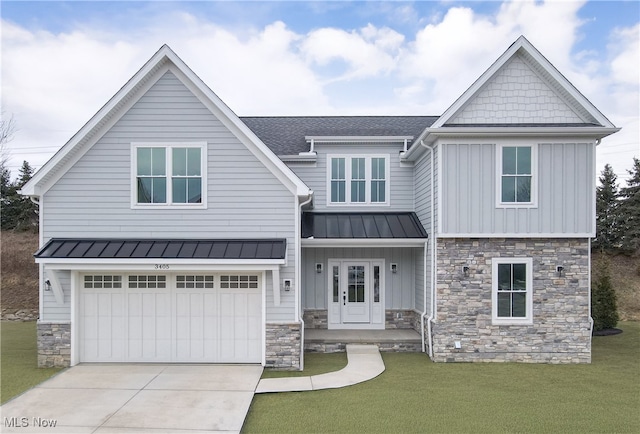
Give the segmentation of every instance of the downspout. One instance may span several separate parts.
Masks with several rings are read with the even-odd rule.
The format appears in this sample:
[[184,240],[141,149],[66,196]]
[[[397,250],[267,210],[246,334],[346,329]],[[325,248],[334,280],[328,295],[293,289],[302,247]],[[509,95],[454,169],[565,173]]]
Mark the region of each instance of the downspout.
[[[300,351],[300,371],[304,370],[304,329],[305,325],[302,316],[302,300],[301,293],[302,289],[301,276],[301,224],[302,207],[310,203],[313,198],[313,192],[309,190],[308,195],[308,199],[298,205],[296,210],[297,214],[295,228],[296,226],[296,233],[295,237],[296,243],[295,272],[296,289],[295,294],[296,298],[295,303],[296,309],[295,316],[299,321],[301,330]],[[298,196],[296,196],[296,201],[300,200]]]
[[590,334],[590,343],[589,347],[591,350],[593,333],[594,321],[592,317],[591,293],[592,289],[591,288],[591,283],[592,275],[591,270],[592,266],[591,261],[592,257],[591,252],[591,238],[588,238],[588,261],[589,265],[588,276],[588,293],[589,295],[588,300],[589,312]]
[[430,175],[430,210],[431,211],[429,241],[425,243],[424,264],[424,276],[423,280],[424,284],[423,305],[424,310],[421,318],[422,350],[425,351],[425,317],[427,313],[427,283],[426,274],[427,252],[427,246],[430,241],[431,247],[430,255],[431,263],[431,291],[430,295],[431,301],[430,305],[431,309],[428,319],[426,318],[428,346],[428,353],[430,358],[433,358],[433,343],[431,327],[434,317],[436,271],[435,268],[435,225],[434,202],[434,150],[432,146],[426,145],[421,138],[420,145],[429,150],[430,154],[430,162],[431,166]]

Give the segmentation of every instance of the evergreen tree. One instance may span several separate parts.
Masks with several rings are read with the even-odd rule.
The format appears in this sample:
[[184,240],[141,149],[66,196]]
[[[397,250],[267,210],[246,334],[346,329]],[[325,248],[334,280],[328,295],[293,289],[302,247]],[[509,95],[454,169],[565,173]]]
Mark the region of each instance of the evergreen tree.
[[2,206],[0,221],[2,230],[37,230],[38,226],[38,207],[27,197],[20,195],[18,192],[22,187],[32,176],[34,171],[27,161],[24,161],[19,173],[21,173],[15,182],[10,182],[10,171],[4,167],[2,169],[2,196],[1,200]]
[[618,200],[619,196],[617,181],[617,177],[609,164],[606,164],[599,178],[600,184],[596,189],[596,238],[592,246],[601,250],[606,250],[619,247],[620,239],[620,229],[619,204]]
[[633,169],[627,171],[631,176],[627,181],[627,186],[621,189],[620,193],[619,216],[621,222],[620,241],[623,249],[632,252],[636,252],[640,251],[640,160],[634,157],[634,162]]
[[598,266],[596,273],[596,277],[592,283],[591,302],[591,313],[594,323],[594,331],[598,331],[615,328],[619,319],[617,308],[616,294],[612,285],[608,259],[603,259]]

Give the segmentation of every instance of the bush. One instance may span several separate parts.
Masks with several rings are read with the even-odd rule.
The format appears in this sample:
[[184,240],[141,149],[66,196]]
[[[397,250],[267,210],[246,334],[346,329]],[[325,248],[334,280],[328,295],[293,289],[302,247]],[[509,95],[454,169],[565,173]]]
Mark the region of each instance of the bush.
[[596,274],[596,278],[592,281],[591,302],[592,317],[594,321],[594,331],[598,331],[615,328],[619,319],[617,308],[617,301],[615,292],[612,284],[609,264],[608,260],[603,260],[599,265]]

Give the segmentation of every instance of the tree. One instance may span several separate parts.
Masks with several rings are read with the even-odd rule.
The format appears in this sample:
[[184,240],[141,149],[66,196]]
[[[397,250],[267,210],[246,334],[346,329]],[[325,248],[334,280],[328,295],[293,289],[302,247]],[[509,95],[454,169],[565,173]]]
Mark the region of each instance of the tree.
[[617,308],[617,301],[615,292],[612,284],[608,259],[603,259],[600,263],[595,273],[596,277],[592,282],[591,303],[591,313],[594,323],[594,331],[598,331],[615,328],[619,319]]
[[33,177],[34,170],[27,161],[24,161],[19,171],[19,176],[14,184],[15,194],[11,205],[15,220],[14,228],[18,230],[33,230],[37,229],[39,220],[38,215],[38,208],[36,204],[32,202],[30,198],[21,195],[17,192]]
[[620,239],[619,195],[617,182],[617,177],[609,164],[606,164],[599,179],[601,185],[596,188],[596,238],[593,244],[593,248],[598,248],[602,250],[606,250],[619,247]]
[[640,159],[633,157],[634,164],[632,170],[627,170],[631,177],[626,181],[627,186],[621,189],[620,193],[619,216],[621,223],[620,239],[623,250],[634,252],[640,252]]

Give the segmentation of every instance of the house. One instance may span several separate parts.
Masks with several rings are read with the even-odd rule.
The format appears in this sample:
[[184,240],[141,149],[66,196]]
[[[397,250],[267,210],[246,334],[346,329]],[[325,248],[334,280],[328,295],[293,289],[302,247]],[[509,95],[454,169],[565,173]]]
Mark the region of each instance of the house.
[[334,335],[405,329],[419,338],[418,350],[426,351],[433,361],[500,361],[589,363],[591,351],[590,284],[590,240],[595,234],[595,148],[601,139],[619,130],[522,36],[441,116],[238,117],[165,45],[134,76],[21,190],[40,206],[40,249],[35,255],[40,271],[40,317],[37,328],[39,366],[66,366],[84,362],[255,363],[285,369],[301,369],[306,336],[323,329]]

